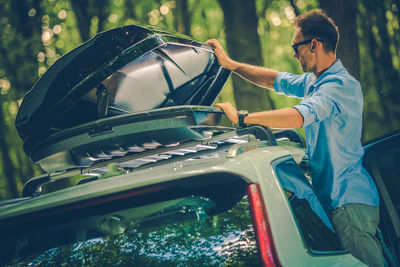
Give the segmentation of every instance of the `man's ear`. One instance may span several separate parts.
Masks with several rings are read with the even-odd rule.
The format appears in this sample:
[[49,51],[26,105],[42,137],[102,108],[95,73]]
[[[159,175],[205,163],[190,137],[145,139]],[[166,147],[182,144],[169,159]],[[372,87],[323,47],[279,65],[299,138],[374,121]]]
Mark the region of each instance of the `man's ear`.
[[312,41],[310,50],[312,50],[310,51],[314,53],[316,50],[317,42],[316,41]]

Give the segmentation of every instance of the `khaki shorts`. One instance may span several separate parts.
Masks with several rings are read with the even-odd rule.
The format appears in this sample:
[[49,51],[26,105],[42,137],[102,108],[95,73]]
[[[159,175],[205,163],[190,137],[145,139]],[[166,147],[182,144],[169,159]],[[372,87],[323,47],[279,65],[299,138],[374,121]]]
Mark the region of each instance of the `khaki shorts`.
[[350,204],[346,204],[332,211],[331,214],[332,221],[336,231],[345,249],[349,251],[353,256],[370,266],[384,266],[383,260],[382,249],[378,240],[375,236],[377,226],[379,222],[379,206],[371,206],[363,204],[356,204],[352,203]]

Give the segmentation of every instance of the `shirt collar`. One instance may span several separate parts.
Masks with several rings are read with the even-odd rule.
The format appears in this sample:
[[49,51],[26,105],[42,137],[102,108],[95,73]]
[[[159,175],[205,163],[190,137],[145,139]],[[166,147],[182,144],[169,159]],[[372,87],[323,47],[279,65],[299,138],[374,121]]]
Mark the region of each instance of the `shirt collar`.
[[[314,87],[318,86],[319,84],[327,75],[336,73],[341,69],[344,67],[340,59],[337,59],[335,63],[331,65],[328,69],[326,69],[323,73],[314,83]],[[314,80],[316,76],[313,74],[312,73]]]
[[338,73],[337,72],[344,67],[340,60],[338,58],[334,64],[333,64],[327,69],[324,72],[317,80],[316,77],[313,73],[309,73],[309,84],[310,84],[307,90],[306,95],[309,95],[313,93],[316,88],[317,88],[324,78],[330,74]]

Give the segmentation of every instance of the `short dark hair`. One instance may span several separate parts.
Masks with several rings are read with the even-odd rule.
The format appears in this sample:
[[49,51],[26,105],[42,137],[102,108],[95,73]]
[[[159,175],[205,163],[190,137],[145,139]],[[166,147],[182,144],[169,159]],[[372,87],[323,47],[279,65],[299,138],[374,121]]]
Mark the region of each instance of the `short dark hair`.
[[339,32],[337,27],[332,19],[326,13],[319,9],[315,9],[307,12],[295,18],[294,22],[295,26],[300,28],[303,35],[306,39],[315,38],[322,39],[324,46],[323,45],[325,52],[335,52],[336,50],[339,39]]

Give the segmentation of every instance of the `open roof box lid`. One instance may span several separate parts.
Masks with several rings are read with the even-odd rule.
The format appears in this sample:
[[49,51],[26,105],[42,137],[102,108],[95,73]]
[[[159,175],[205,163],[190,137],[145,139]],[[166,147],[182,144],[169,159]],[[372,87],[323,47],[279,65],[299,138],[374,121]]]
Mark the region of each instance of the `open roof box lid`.
[[100,33],[93,38],[57,60],[25,96],[16,119],[16,126],[19,134],[24,143],[24,150],[33,161],[39,163],[45,171],[51,172],[90,165],[94,162],[139,151],[146,147],[171,145],[193,139],[207,138],[217,131],[228,130],[217,124],[221,114],[217,109],[210,107],[220,92],[230,73],[219,65],[211,48],[207,45],[196,42],[186,36],[152,27],[129,25]]

